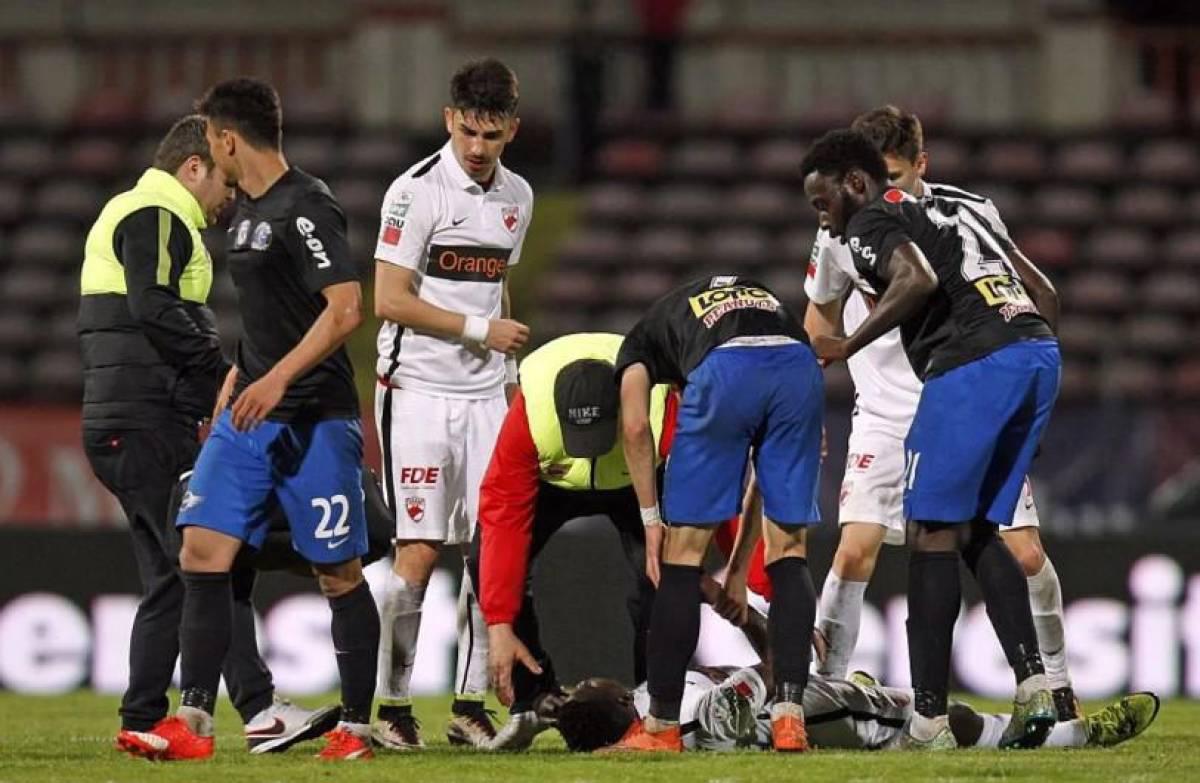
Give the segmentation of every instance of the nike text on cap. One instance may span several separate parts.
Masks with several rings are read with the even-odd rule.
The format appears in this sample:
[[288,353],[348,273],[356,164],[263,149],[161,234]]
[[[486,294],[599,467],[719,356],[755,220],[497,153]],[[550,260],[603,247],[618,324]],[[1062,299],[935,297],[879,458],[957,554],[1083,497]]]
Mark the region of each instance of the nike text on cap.
[[554,401],[562,432],[565,451],[570,457],[589,458],[601,456],[611,450],[616,439],[619,396],[611,363],[594,359],[583,359],[568,364],[559,371],[555,382]]

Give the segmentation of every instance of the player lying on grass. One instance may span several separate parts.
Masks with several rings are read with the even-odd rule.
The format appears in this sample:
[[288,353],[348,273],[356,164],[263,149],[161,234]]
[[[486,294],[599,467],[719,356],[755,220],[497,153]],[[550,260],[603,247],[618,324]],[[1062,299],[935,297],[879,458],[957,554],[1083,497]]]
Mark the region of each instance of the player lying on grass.
[[[770,748],[772,744],[770,720],[771,666],[763,662],[753,667],[691,667],[687,673],[680,719],[685,749],[726,751],[742,748]],[[856,672],[847,680],[811,674],[803,699],[809,743],[819,749],[868,750],[896,748],[913,713],[913,691],[883,686],[867,674]],[[557,726],[569,749],[586,752],[609,745],[638,728],[648,711],[650,698],[645,682],[632,692],[614,680],[595,678],[582,681],[557,711]],[[1085,718],[1056,723],[1046,739],[1045,747],[1110,747],[1138,736],[1155,720],[1161,703],[1153,693],[1135,693],[1119,700]],[[982,713],[960,701],[949,705],[949,726],[958,747],[997,748],[1012,717],[1004,714]],[[757,651],[765,648],[765,618],[753,609],[743,631]]]

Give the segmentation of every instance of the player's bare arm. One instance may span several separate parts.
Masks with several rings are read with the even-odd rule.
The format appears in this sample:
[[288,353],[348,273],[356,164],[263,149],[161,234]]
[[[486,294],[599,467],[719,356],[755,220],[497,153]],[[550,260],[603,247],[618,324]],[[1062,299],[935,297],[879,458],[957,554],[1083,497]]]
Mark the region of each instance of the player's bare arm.
[[[466,332],[468,316],[436,306],[419,298],[417,291],[415,271],[376,259],[375,316],[412,329],[454,339],[463,337]],[[480,341],[490,349],[507,354],[516,353],[529,339],[530,327],[506,317],[487,321],[485,338]]]
[[1015,268],[1039,312],[1049,325],[1051,329],[1057,333],[1060,305],[1058,293],[1048,277],[1018,248],[1014,248],[1007,253],[1010,261]]
[[[510,354],[506,362],[505,397],[510,406],[519,388],[517,370],[516,359]],[[502,319],[510,319],[512,313],[511,298],[509,285],[507,278],[502,284],[501,311]]]
[[826,303],[818,303],[810,299],[807,305],[803,324],[805,331],[811,338],[819,335],[835,337],[842,336],[842,313],[844,300],[840,297]]
[[645,365],[638,362],[626,368],[621,377],[621,423],[623,447],[627,465],[638,502],[643,511],[643,521],[646,525],[646,574],[657,587],[659,582],[661,549],[663,534],[661,521],[646,518],[657,515],[658,503],[655,475],[655,448],[649,416],[649,407],[651,384],[649,373]]
[[279,403],[290,384],[309,371],[339,348],[362,321],[361,302],[361,285],[357,282],[342,282],[321,289],[327,305],[299,343],[288,353],[262,378],[248,386],[238,397],[232,407],[233,425],[240,431],[249,430],[261,423]]
[[221,388],[216,399],[211,419],[211,421],[215,422],[228,405],[236,385],[238,374],[237,365],[233,364],[230,368],[225,377]]
[[898,326],[917,311],[938,288],[937,277],[921,250],[913,242],[905,242],[894,250],[886,267],[880,270],[882,276],[889,281],[886,291],[870,314],[853,334],[843,338],[819,336],[813,338],[812,347],[819,357],[828,361],[844,360],[862,348]]
[[746,623],[748,618],[747,581],[753,552],[762,534],[762,499],[755,476],[752,474],[746,488],[738,529],[730,554],[725,582],[722,592],[723,600],[717,605],[718,613],[728,621],[740,627]]

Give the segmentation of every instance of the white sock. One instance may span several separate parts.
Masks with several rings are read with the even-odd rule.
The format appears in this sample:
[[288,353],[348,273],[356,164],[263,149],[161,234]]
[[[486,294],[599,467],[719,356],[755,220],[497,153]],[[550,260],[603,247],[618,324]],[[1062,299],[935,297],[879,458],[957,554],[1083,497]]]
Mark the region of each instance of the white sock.
[[861,622],[861,614],[867,582],[843,581],[831,569],[828,573],[819,599],[817,626],[825,638],[828,646],[825,661],[817,667],[818,673],[836,679],[844,679],[847,674],[850,659],[856,646]]
[[1061,721],[1055,724],[1045,742],[1043,747],[1065,747],[1069,748],[1084,747],[1087,743],[1087,734],[1084,719],[1075,719],[1068,721]]
[[1051,689],[1067,687],[1071,684],[1067,667],[1061,586],[1052,562],[1047,556],[1039,573],[1027,578],[1031,608],[1041,654]]
[[975,747],[986,748],[999,748],[1000,739],[1011,720],[1011,715],[985,713],[980,713],[983,722],[983,726],[980,736],[976,742]]
[[336,728],[348,731],[363,739],[368,739],[370,736],[370,727],[368,724],[354,723],[343,721],[339,721]]
[[455,686],[456,698],[465,698],[469,700],[483,700],[489,687],[488,660],[488,630],[478,602],[473,592],[469,572],[464,570],[459,592],[457,620],[458,634],[458,649]]
[[382,607],[380,614],[381,629],[378,674],[378,695],[382,704],[410,704],[410,682],[415,658],[425,587],[411,587],[390,568],[384,584]]

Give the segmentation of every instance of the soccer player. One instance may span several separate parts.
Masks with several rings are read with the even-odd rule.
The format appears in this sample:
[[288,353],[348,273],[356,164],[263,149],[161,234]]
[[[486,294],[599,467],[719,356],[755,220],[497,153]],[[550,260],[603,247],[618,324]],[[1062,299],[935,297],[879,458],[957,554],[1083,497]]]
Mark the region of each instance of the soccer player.
[[959,556],[977,578],[991,621],[1017,680],[1013,717],[1001,741],[1004,746],[1037,747],[1055,724],[1056,711],[1038,646],[1025,578],[1011,552],[998,538],[996,525],[1011,524],[1027,471],[1057,396],[1061,361],[1054,333],[1037,305],[1052,302],[1042,276],[1023,255],[1008,254],[985,217],[964,200],[938,198],[919,200],[897,188],[887,188],[887,167],[881,153],[862,132],[844,130],[829,133],[812,147],[802,164],[806,195],[830,234],[848,245],[856,268],[882,296],[857,329],[847,337],[818,336],[813,347],[827,362],[845,359],[898,326],[911,365],[924,383],[913,423],[905,442],[904,513],[913,525],[908,598],[908,635],[916,712],[905,737],[909,747],[946,748],[956,745],[946,717],[951,641],[960,603]]
[[[770,669],[762,664],[752,667],[701,667],[687,670],[681,719],[686,727],[683,735],[684,749],[714,751],[771,747],[770,704]],[[847,680],[814,673],[805,691],[803,705],[808,721],[809,742],[816,748],[835,750],[865,750],[896,749],[903,746],[904,728],[913,718],[913,691],[882,686],[863,672],[855,672]],[[588,752],[612,743],[648,714],[650,698],[645,682],[632,691],[612,679],[592,678],[579,683],[555,714],[557,727],[569,750]],[[1112,747],[1142,734],[1156,719],[1161,702],[1153,693],[1143,692],[1128,695],[1085,718],[1077,718],[1054,725],[1044,746],[1061,748]],[[1012,718],[1008,714],[980,713],[964,702],[950,704],[947,722],[959,748],[997,748]]]
[[[684,284],[657,301],[627,335],[615,364],[621,395],[623,448],[647,532],[647,569],[658,586],[648,642],[649,715],[612,750],[681,751],[680,717],[685,672],[698,640],[701,563],[716,526],[736,514],[742,497],[743,479],[751,459],[763,498],[766,563],[776,595],[770,616],[770,648],[779,665],[772,716],[774,748],[787,752],[807,749],[801,701],[808,674],[815,595],[805,556],[806,527],[820,519],[816,501],[823,401],[820,372],[802,327],[769,289],[753,280],[727,274]],[[648,403],[652,386],[663,382],[682,387],[682,400],[671,455],[665,470],[663,510],[659,511]],[[670,523],[663,534],[662,514]]]
[[[382,452],[386,495],[396,517],[396,547],[393,568],[384,586],[379,681],[380,707],[372,732],[380,746],[400,750],[424,747],[411,708],[409,688],[425,591],[442,544],[457,545],[466,552],[478,512],[478,489],[517,380],[514,353],[528,341],[529,328],[511,318],[506,277],[508,268],[517,264],[533,210],[533,192],[525,180],[500,164],[501,153],[518,132],[518,85],[514,73],[500,61],[489,59],[465,64],[453,75],[444,120],[450,140],[437,152],[395,179],[385,195],[376,252],[375,312],[384,322],[378,337],[376,419]],[[466,578],[460,588],[459,652],[454,701],[447,736],[453,744],[482,745],[496,734],[483,704],[487,686],[487,630]]]
[[[480,490],[479,523],[472,546],[471,563],[488,632],[491,678],[501,702],[510,708],[511,717],[488,748],[511,750],[527,748],[539,732],[553,725],[547,718],[547,704],[554,705],[562,694],[548,655],[541,645],[529,574],[531,563],[558,529],[573,519],[597,515],[608,517],[616,529],[638,587],[627,603],[634,632],[633,658],[636,681],[645,677],[645,638],[655,588],[646,575],[643,525],[618,434],[619,396],[612,372],[623,337],[615,334],[583,333],[559,337],[528,355],[520,366],[520,387],[505,418]],[[654,387],[650,417],[653,436],[661,460],[664,432],[674,425],[674,414],[666,385]]]
[[332,637],[341,679],[341,719],[320,755],[329,760],[370,758],[369,722],[379,636],[378,615],[358,558],[368,550],[361,484],[362,434],[352,368],[343,343],[361,321],[360,271],[348,254],[345,215],[323,182],[288,164],[281,151],[282,114],[277,92],[264,82],[242,77],[213,86],[199,103],[214,162],[241,190],[227,242],[227,257],[239,298],[244,330],[235,367],[226,378],[213,431],[201,450],[177,523],[183,530],[181,561],[185,591],[181,640],[181,703],[175,717],[155,731],[170,742],[165,759],[204,759],[213,755],[213,709],[220,669],[230,637],[230,566],[243,543],[258,549],[267,533],[270,501],[277,500],[290,524],[293,546],[311,563],[330,606]]
[[[81,274],[79,329],[84,366],[83,441],[96,477],[118,498],[127,517],[143,592],[131,630],[128,685],[119,711],[123,720],[116,747],[131,750],[147,745],[163,749],[167,743],[150,733],[168,711],[167,695],[178,655],[184,588],[178,570],[178,539],[167,507],[178,476],[191,468],[199,449],[198,423],[209,416],[229,364],[222,355],[212,313],[205,305],[212,279],[212,264],[199,232],[214,223],[234,192],[211,158],[203,118],[193,115],[177,121],[160,143],[151,166],[134,187],[109,201],[88,234]],[[223,666],[233,702],[244,720],[251,753],[280,750],[332,726],[333,708],[310,712],[275,698],[271,674],[258,654],[250,596],[254,573],[241,569],[235,581],[235,620],[232,644]]]
[[[829,648],[817,671],[836,678],[845,678],[858,635],[864,593],[883,543],[902,544],[906,538],[902,505],[904,478],[904,439],[916,411],[921,385],[904,353],[899,330],[890,331],[847,360],[857,393],[840,504],[841,538],[819,600],[818,626]],[[1067,669],[1061,588],[1054,568],[1041,545],[1038,516],[1028,481],[1024,482],[1011,527],[1002,528],[1001,538],[1013,552],[1026,576],[1039,645],[1061,721],[1076,717],[1077,705]],[[862,131],[883,154],[890,184],[919,199],[939,199],[963,204],[978,211],[1008,254],[1018,253],[992,201],[954,187],[924,181],[928,159],[919,118],[888,105],[857,117],[851,128]],[[836,334],[858,328],[879,296],[854,266],[848,247],[821,229],[814,247],[805,286],[809,299],[804,325],[810,336]],[[1046,294],[1039,307],[1052,324],[1056,319],[1057,308],[1051,285],[1045,281]]]

